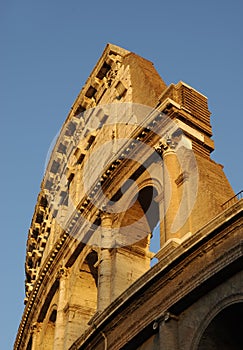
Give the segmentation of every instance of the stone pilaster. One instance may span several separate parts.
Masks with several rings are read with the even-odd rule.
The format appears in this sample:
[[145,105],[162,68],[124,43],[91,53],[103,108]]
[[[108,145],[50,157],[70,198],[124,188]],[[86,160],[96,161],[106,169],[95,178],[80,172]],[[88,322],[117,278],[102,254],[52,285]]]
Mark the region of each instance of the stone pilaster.
[[167,350],[179,350],[178,337],[178,321],[177,317],[174,316],[169,313],[166,313],[159,327],[159,337],[160,349]]
[[43,324],[36,322],[34,324],[33,323],[31,327],[32,341],[32,348],[30,349],[34,350],[38,350],[40,347],[39,348],[40,342],[40,337],[41,325]]
[[112,231],[112,215],[108,213],[103,213],[101,216],[101,223],[102,227],[101,234],[101,239],[100,260],[98,280],[98,311],[102,311],[110,304],[111,300],[111,255],[110,251],[111,247]]
[[57,314],[55,328],[54,346],[53,349],[56,350],[60,350],[64,349],[65,329],[66,324],[65,321],[65,307],[67,303],[66,296],[67,291],[68,289],[67,285],[68,281],[68,269],[64,268],[60,268],[57,275],[57,279],[59,279],[59,293],[57,310]]
[[172,238],[179,238],[178,232],[173,232],[172,228],[174,220],[179,209],[181,197],[181,193],[182,189],[178,187],[176,181],[181,173],[181,168],[176,152],[171,145],[165,149],[163,153],[164,167],[164,205],[165,209],[164,218],[165,242]]

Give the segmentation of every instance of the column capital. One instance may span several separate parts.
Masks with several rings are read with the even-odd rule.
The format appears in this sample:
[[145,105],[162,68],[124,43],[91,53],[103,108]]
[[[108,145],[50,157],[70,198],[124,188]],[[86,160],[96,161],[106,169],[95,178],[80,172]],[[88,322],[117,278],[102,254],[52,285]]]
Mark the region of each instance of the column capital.
[[113,213],[106,212],[105,209],[107,208],[104,208],[104,210],[100,212],[101,224],[102,228],[103,227],[111,228],[112,227],[113,217]]
[[68,277],[69,271],[69,269],[65,267],[60,267],[56,274],[56,278],[60,280],[60,279]]
[[35,334],[39,332],[40,332],[41,327],[42,323],[38,322],[35,322],[31,325],[30,330],[31,330],[31,334]]
[[163,155],[167,154],[171,152],[171,153],[175,153],[175,148],[176,150],[177,143],[173,141],[173,139],[171,137],[167,137],[165,141],[165,139],[161,139],[155,146],[154,144],[154,150],[161,156],[159,157],[163,157]]

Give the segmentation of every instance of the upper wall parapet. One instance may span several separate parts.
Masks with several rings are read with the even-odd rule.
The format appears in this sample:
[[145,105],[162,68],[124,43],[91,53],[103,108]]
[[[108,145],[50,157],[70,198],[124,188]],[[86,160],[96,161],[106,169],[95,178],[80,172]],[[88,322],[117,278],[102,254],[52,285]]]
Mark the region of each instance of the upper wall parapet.
[[192,141],[194,151],[195,151],[207,158],[209,158],[211,153],[214,149],[214,143],[212,139],[212,128],[210,122],[210,113],[208,106],[207,97],[185,83],[181,81],[179,83],[170,85],[167,89],[163,91],[159,98],[159,103],[157,108],[166,114],[172,119],[176,119],[179,126],[182,130]]

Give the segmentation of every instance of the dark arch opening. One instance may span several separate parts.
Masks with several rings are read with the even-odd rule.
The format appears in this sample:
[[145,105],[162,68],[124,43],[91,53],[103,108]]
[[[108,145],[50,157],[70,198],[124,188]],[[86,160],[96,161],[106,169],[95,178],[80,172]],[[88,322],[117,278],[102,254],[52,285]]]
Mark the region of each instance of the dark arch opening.
[[54,309],[51,314],[49,320],[51,322],[54,324],[56,321],[57,314],[57,310],[55,309]]
[[138,201],[139,201],[143,210],[146,215],[151,232],[153,231],[158,222],[159,218],[159,209],[158,205],[155,201],[154,199],[157,195],[157,191],[151,186],[148,186],[139,191],[138,197]]
[[37,322],[43,322],[46,316],[46,315],[51,303],[54,296],[59,287],[59,280],[56,280],[53,284],[50,290],[42,307],[39,315],[38,318]]
[[[119,222],[119,235],[116,236],[118,245],[125,246],[136,246],[146,250],[150,247],[150,239],[152,234],[160,219],[159,214],[159,205],[155,198],[159,195],[157,191],[153,186],[149,185],[140,189],[136,194],[134,194],[133,198],[130,202],[124,203],[124,210],[121,214],[121,219]],[[129,192],[130,188],[129,186],[131,182],[125,183],[122,189]],[[159,234],[157,229],[156,233],[158,244],[156,251],[159,249]]]
[[87,263],[91,274],[94,279],[96,287],[98,286],[98,266],[97,268],[96,264],[98,260],[98,255],[96,251],[92,250],[87,256],[85,260]]
[[216,315],[216,316],[210,323],[205,330],[201,338],[199,343],[198,350],[239,350],[243,349],[243,339],[242,335],[243,325],[243,302],[239,302],[227,307]]
[[[155,198],[158,194],[158,193],[152,186],[148,186],[144,188],[139,192],[138,199],[145,214],[149,225],[151,234],[150,241],[150,251],[156,253],[160,248],[160,225],[159,206],[157,202],[156,203]],[[151,267],[156,264],[158,260],[156,258],[152,258],[150,265]]]

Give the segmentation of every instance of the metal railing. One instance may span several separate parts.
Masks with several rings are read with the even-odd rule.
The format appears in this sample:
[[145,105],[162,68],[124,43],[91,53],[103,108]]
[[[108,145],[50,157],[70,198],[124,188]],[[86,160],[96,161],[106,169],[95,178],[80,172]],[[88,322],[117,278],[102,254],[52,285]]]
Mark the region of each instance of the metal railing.
[[221,205],[223,210],[228,208],[239,200],[243,198],[243,190],[241,190],[241,191],[236,194],[236,195],[232,197],[224,203]]

